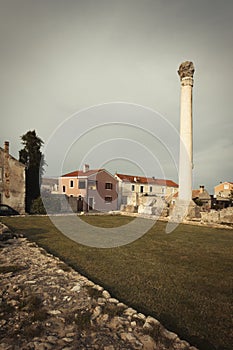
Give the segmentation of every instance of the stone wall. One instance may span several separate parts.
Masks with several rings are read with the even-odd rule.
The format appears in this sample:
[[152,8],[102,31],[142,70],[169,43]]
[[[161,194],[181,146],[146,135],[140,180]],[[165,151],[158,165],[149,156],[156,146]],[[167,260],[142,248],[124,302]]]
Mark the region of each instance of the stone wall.
[[218,211],[214,210],[212,210],[209,212],[201,212],[201,218],[203,222],[211,223],[226,224],[232,224],[233,226],[233,207],[229,207]]
[[0,184],[1,203],[9,205],[22,214],[25,213],[25,169],[24,165],[10,155],[9,154],[7,149],[7,151],[0,148],[0,166],[2,174],[3,175],[1,179]]

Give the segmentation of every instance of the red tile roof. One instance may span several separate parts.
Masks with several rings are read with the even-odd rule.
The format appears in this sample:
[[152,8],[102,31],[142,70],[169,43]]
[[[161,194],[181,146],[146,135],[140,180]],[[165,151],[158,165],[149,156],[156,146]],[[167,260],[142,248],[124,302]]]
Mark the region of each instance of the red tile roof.
[[171,180],[160,179],[150,178],[140,176],[136,176],[124,174],[120,174],[116,173],[116,177],[117,176],[124,182],[136,183],[147,184],[153,184],[157,185],[170,187],[174,187],[178,188],[178,184],[177,184]]
[[89,177],[89,176],[97,173],[104,170],[105,169],[92,169],[94,170],[89,170],[86,172],[81,171],[83,170],[78,170],[62,175],[61,177]]

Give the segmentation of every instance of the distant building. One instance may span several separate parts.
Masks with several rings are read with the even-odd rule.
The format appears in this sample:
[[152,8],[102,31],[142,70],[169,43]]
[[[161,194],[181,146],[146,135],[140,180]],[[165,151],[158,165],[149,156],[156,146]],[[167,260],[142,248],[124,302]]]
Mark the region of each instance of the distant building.
[[70,198],[74,198],[72,206],[74,211],[74,207],[78,206],[77,207],[77,211],[88,211],[92,210],[103,211],[108,211],[117,210],[117,186],[118,182],[109,172],[104,169],[90,169],[88,165],[84,165],[83,170],[79,170],[75,171],[62,175],[59,179],[59,193],[64,194]]
[[40,185],[41,192],[45,193],[45,192],[53,194],[57,194],[59,190],[59,180],[56,178],[42,178],[41,187]]
[[233,206],[233,182],[220,182],[220,184],[216,185],[214,188],[214,195],[212,199],[212,208],[217,209],[221,209],[226,208],[230,206]]
[[229,200],[231,193],[232,190],[233,192],[233,182],[221,182],[221,183],[214,187],[214,195],[215,195],[217,199],[217,197],[228,198]]
[[20,162],[13,157],[9,153],[9,142],[5,141],[4,149],[0,147],[0,203],[6,204],[10,206],[16,210],[21,213],[25,213],[25,165]]
[[119,182],[119,186],[118,197],[119,205],[132,205],[137,206],[139,203],[139,197],[144,196],[153,196],[160,197],[165,200],[175,194],[178,190],[178,184],[177,184],[171,180],[151,178],[144,177],[124,174],[115,173],[115,177]]
[[211,209],[211,197],[208,192],[202,184],[199,189],[196,190],[192,190],[192,200],[204,210],[208,210]]

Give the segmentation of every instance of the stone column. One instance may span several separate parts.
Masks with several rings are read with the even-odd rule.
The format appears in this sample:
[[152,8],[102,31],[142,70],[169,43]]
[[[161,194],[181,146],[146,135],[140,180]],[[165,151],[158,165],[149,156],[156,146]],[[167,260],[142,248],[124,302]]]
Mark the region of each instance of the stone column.
[[179,68],[178,73],[180,77],[181,85],[180,110],[180,144],[179,167],[179,200],[183,202],[188,205],[192,200],[192,179],[193,157],[192,132],[192,94],[193,82],[194,66],[192,62],[186,61],[181,64]]
[[181,64],[178,71],[180,77],[181,85],[180,110],[180,144],[179,167],[179,195],[174,207],[171,208],[169,221],[165,231],[168,233],[172,232],[177,226],[181,222],[185,219],[191,219],[200,217],[199,207],[192,201],[192,178],[193,158],[192,135],[192,94],[193,82],[194,66],[192,62],[186,61]]

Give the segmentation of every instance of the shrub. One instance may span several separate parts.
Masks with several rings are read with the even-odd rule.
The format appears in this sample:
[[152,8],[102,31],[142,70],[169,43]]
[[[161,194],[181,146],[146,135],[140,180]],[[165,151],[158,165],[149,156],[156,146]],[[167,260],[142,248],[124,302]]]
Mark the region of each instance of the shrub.
[[41,198],[42,197],[39,197],[34,200],[33,201],[31,207],[30,213],[33,214],[46,214],[46,211],[44,207],[43,202]]

